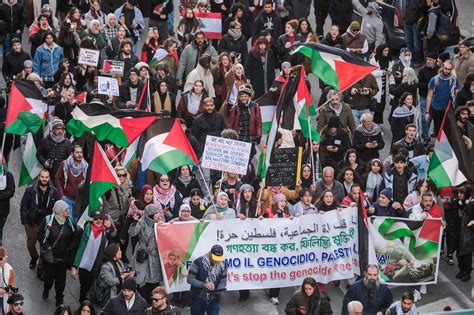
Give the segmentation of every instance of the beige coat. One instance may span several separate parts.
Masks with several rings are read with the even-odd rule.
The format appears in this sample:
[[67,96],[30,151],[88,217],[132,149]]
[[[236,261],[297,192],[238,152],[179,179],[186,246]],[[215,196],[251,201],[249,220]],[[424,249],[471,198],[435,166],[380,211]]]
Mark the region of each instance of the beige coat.
[[465,79],[470,72],[474,72],[474,54],[470,51],[467,52],[467,53],[461,56],[459,53],[454,57],[454,67],[456,74],[456,76],[460,83],[463,84]]

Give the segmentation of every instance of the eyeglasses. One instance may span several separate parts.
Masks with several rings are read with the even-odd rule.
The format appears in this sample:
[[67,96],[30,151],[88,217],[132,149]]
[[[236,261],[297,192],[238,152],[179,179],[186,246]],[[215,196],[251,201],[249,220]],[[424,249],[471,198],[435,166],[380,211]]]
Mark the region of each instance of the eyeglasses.
[[117,174],[118,177],[127,177],[127,175],[125,174]]
[[96,221],[103,221],[104,219],[102,217],[98,216],[96,217],[94,217],[93,220]]
[[19,306],[23,306],[24,304],[24,302],[22,301],[20,302],[16,302],[12,304],[16,307]]
[[166,299],[166,296],[159,298],[153,298],[151,299],[155,302],[157,302],[161,300]]
[[160,182],[169,182],[170,180],[166,178],[162,178],[161,177]]

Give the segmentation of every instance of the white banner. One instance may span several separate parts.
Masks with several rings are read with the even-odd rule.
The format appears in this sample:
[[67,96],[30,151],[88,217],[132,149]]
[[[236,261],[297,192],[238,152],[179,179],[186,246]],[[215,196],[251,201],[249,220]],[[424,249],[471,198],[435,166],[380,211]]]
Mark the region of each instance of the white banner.
[[206,139],[205,148],[202,157],[202,167],[216,170],[223,171],[245,175],[247,171],[252,144],[246,142],[212,136],[207,135]]
[[100,51],[91,49],[80,48],[78,60],[78,64],[88,65],[97,67],[99,60],[100,55]]
[[341,211],[335,210],[323,214],[305,215],[291,220],[287,218],[275,219],[238,219],[207,221],[200,223],[199,221],[156,225],[156,231],[164,279],[168,292],[189,291],[186,276],[193,260],[208,253],[214,244],[223,246],[225,261],[228,267],[227,290],[257,289],[299,286],[305,277],[312,277],[321,283],[350,278],[359,273],[357,214],[357,208],[345,208]]
[[120,95],[119,91],[119,87],[117,79],[108,77],[100,76],[98,76],[98,94],[106,95],[110,96],[110,95],[114,96],[118,96]]

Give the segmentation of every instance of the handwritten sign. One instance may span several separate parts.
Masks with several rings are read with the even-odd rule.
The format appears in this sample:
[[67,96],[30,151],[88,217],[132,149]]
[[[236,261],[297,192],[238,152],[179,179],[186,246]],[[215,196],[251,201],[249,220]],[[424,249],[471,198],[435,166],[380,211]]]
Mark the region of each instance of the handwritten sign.
[[270,165],[268,169],[268,173],[266,185],[270,186],[277,186],[281,185],[288,186],[295,186],[299,180],[299,178],[301,163],[302,148],[300,147],[298,148],[281,148],[273,150],[272,155],[270,159]]
[[118,75],[122,76],[123,75],[124,67],[124,62],[122,61],[108,60],[104,60],[103,65],[103,74],[112,75]]
[[115,96],[119,96],[119,88],[117,79],[108,77],[100,76],[98,76],[98,94],[106,95],[111,96],[109,95]]
[[205,148],[202,157],[202,167],[216,170],[223,171],[245,175],[247,171],[250,153],[252,144],[245,142],[207,135],[206,139]]
[[[305,277],[312,277],[321,283],[351,278],[359,272],[357,208],[353,207],[340,211],[334,210],[321,214],[304,215],[291,220],[287,218],[275,219],[249,219],[243,220],[235,219],[198,222],[199,221],[170,224],[155,225],[156,236],[162,267],[165,272],[165,282],[168,292],[189,291],[189,286],[186,281],[187,273],[193,260],[208,253],[213,243],[223,246],[225,262],[228,267],[227,290],[260,289],[299,286]],[[195,243],[194,247],[188,246]]]
[[78,64],[93,66],[97,67],[99,60],[100,55],[100,51],[91,49],[80,48],[78,62]]

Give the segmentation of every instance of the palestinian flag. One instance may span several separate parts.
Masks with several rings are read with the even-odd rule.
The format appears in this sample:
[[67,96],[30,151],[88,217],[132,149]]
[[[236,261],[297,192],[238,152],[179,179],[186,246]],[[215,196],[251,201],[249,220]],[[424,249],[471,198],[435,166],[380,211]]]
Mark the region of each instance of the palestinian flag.
[[155,121],[146,131],[143,135],[139,147],[142,169],[144,171],[149,169],[159,173],[164,174],[182,165],[198,165],[198,159],[181,126],[178,119],[167,117]]
[[130,166],[132,161],[138,157],[138,145],[141,138],[142,137],[138,137],[129,147],[127,147],[124,159],[122,162],[122,165],[128,170]]
[[311,59],[311,72],[324,82],[337,90],[342,91],[346,89],[366,76],[376,69],[376,67],[366,62],[360,58],[342,49],[332,47],[318,43],[311,42],[303,44],[299,43],[294,45],[291,54],[298,52]]
[[275,112],[276,105],[275,97],[273,92],[269,91],[258,99],[255,102],[259,105],[262,119],[262,132],[263,134],[267,134],[271,129],[272,123],[272,119]]
[[[26,142],[22,156],[22,160],[19,179],[19,186],[29,185],[39,174],[42,168],[42,166],[39,162],[36,157],[37,149],[37,145],[43,132],[39,132],[35,135],[31,134],[33,133],[28,133]],[[53,178],[54,174],[50,177]]]
[[433,154],[431,158],[428,173],[429,178],[433,181],[437,188],[456,186],[461,184],[469,180],[472,181],[471,168],[468,152],[458,126],[457,125],[450,102],[444,116],[435,145]]
[[98,142],[95,140],[94,147],[94,151],[92,159],[90,175],[89,200],[89,214],[101,208],[101,197],[109,190],[114,187],[117,187],[120,183],[115,171],[109,161],[104,151]]
[[43,96],[33,81],[19,80],[15,80],[12,85],[5,126],[5,132],[9,134],[23,135],[29,132],[37,132],[45,121],[48,108],[47,104],[43,102]]
[[83,92],[81,93],[80,93],[75,96],[75,100],[80,104],[85,103],[86,101],[87,96],[87,92]]
[[168,53],[165,49],[161,48],[157,49],[153,56],[152,60],[149,63],[150,68],[155,68],[156,65],[162,60],[166,57],[167,57]]
[[294,128],[296,130],[301,130],[302,134],[308,139],[312,139],[314,141],[320,142],[320,137],[315,126],[311,122],[312,117],[316,115],[316,110],[312,102],[312,98],[306,84],[304,71],[300,71],[300,76],[294,79],[298,79],[298,87],[293,99],[295,107]]
[[257,176],[261,179],[262,179],[266,178],[268,169],[266,165],[266,145],[264,145],[264,147],[260,154],[258,162],[257,171],[256,170]]
[[120,147],[127,147],[147,128],[157,119],[157,115],[146,111],[130,110],[120,110],[112,109],[96,103],[84,104],[76,106],[72,113],[72,118],[67,125],[67,131],[76,138],[81,137],[84,132],[89,132],[94,134],[98,141],[102,141],[107,140]]

